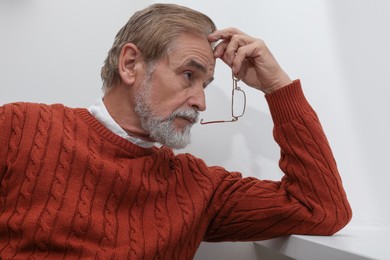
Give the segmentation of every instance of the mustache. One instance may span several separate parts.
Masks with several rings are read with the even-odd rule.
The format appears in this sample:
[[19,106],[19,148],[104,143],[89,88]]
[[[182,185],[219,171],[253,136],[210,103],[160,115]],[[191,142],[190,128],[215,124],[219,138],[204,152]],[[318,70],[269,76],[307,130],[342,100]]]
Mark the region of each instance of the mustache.
[[194,124],[198,122],[199,120],[199,112],[195,109],[177,109],[179,110],[175,110],[167,119],[170,121],[172,121],[177,117],[181,117],[185,118],[190,121]]

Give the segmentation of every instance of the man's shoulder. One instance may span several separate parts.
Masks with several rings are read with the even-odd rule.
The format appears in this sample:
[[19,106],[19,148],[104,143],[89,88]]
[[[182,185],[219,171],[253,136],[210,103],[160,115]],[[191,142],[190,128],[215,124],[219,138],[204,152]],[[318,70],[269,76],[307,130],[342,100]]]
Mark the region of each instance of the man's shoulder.
[[7,103],[0,106],[1,111],[7,111],[16,113],[18,112],[30,110],[29,111],[51,110],[55,109],[58,110],[58,109],[63,110],[65,109],[70,110],[75,110],[75,108],[71,108],[64,105],[65,104],[57,103],[51,104],[32,102],[14,102],[10,103]]
[[18,101],[20,102],[16,102],[6,103],[0,106],[7,109],[25,109],[29,108],[34,109],[38,109],[42,107],[48,107],[59,106],[63,106],[64,108],[64,105],[60,104],[50,104],[34,102],[30,102]]
[[19,122],[24,122],[28,117],[30,121],[38,120],[42,119],[51,121],[54,120],[60,120],[63,116],[68,117],[70,114],[75,115],[78,108],[71,108],[59,103],[53,104],[38,103],[28,102],[14,102],[12,103],[8,103],[0,106],[0,119],[4,122],[9,122],[13,121],[14,123]]

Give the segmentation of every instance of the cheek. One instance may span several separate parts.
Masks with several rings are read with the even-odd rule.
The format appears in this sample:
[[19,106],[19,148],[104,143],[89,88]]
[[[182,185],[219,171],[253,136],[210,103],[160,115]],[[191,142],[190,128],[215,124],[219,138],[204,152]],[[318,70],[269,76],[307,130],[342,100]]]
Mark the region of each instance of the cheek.
[[[164,116],[168,116],[172,114],[177,109],[185,107],[189,94],[190,88],[186,88],[177,80],[181,80],[169,75],[160,75],[160,77],[155,77],[152,83],[151,89],[151,93],[149,101],[155,113]],[[165,72],[168,74],[170,72]]]
[[152,95],[150,101],[153,107],[157,109],[158,112],[158,110],[163,111],[167,113],[169,112],[171,113],[181,107],[184,107],[186,103],[187,99],[186,91],[165,91],[167,92],[160,93],[156,93],[156,95]]

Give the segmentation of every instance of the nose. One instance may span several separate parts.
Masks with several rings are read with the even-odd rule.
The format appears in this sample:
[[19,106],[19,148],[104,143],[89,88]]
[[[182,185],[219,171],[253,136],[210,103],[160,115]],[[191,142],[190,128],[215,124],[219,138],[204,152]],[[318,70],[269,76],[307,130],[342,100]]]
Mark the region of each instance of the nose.
[[188,100],[188,105],[198,110],[199,111],[205,111],[206,107],[205,94],[203,86],[199,87],[194,88],[192,93],[189,99]]

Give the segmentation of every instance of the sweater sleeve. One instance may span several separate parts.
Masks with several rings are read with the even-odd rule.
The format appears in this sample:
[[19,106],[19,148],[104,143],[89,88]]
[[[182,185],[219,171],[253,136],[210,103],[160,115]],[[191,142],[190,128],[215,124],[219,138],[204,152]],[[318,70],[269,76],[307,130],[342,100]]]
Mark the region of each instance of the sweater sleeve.
[[351,209],[344,190],[331,149],[316,114],[305,98],[298,80],[282,89],[266,96],[274,123],[274,137],[281,149],[280,167],[285,174],[280,181],[263,181],[251,177],[243,178],[237,173],[226,174],[213,197],[217,201],[214,205],[220,205],[213,216],[205,238],[206,241],[236,241],[261,240],[291,234],[332,235],[346,225],[351,218]]
[[[17,155],[18,150],[25,118],[25,104],[21,102],[16,103],[11,103],[0,106],[0,181],[4,181],[3,179],[7,169],[7,164],[9,164]],[[2,186],[5,183],[1,183]]]
[[5,164],[7,148],[7,144],[5,138],[6,127],[5,116],[5,106],[0,106],[0,180],[1,180],[5,170]]

